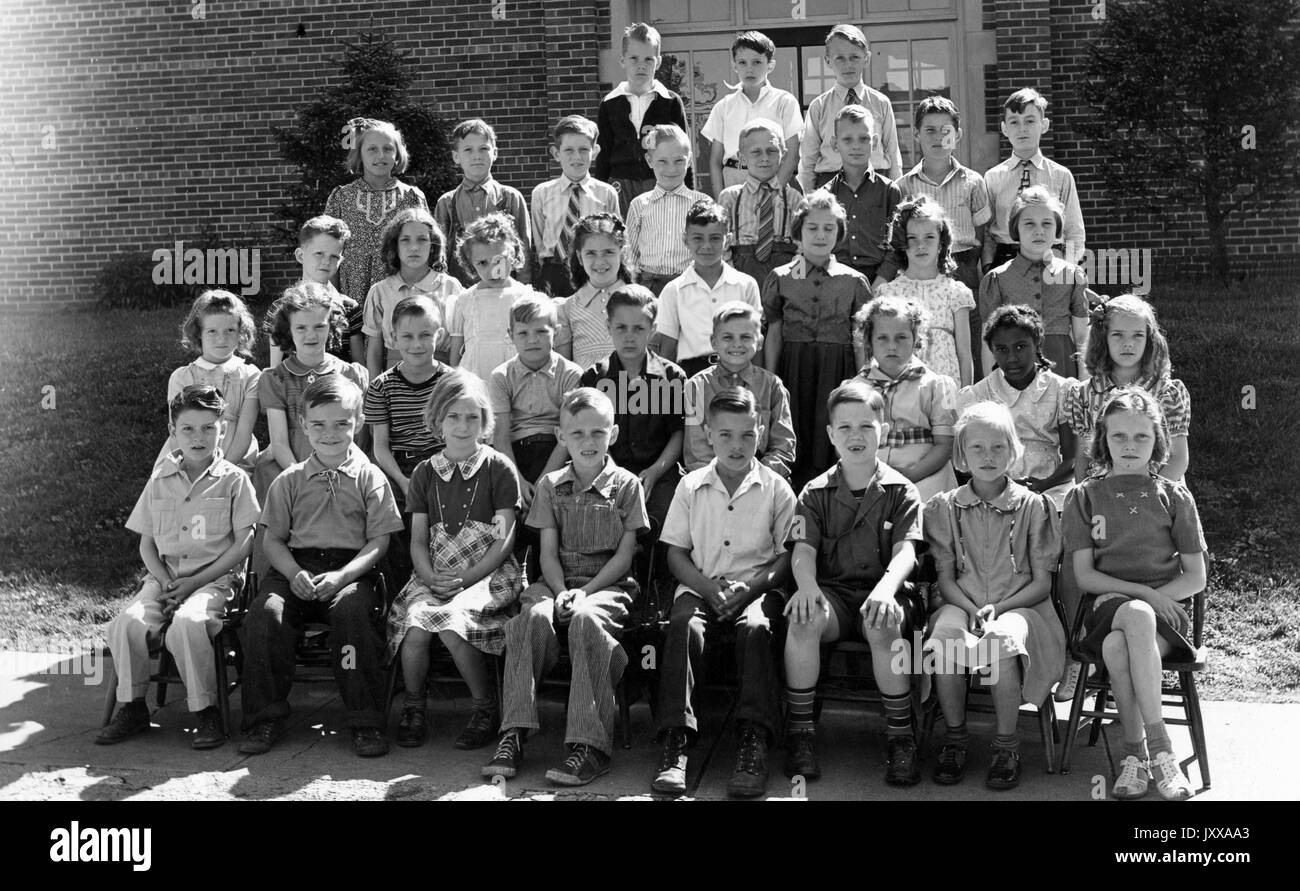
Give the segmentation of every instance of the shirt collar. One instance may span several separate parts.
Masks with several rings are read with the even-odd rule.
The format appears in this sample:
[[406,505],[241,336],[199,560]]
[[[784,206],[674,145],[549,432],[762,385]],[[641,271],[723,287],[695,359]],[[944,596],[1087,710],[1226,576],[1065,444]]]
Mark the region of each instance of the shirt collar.
[[1040,149],[1034,155],[1027,159],[1023,159],[1013,154],[1008,161],[1012,169],[1019,167],[1024,160],[1028,160],[1032,166],[1039,169],[1043,169],[1046,160]]
[[428,293],[436,293],[439,273],[430,268],[425,275],[421,279],[414,283],[408,283],[403,280],[400,273],[394,274],[398,284],[397,290],[400,292],[404,290],[410,291],[416,290]]
[[961,486],[957,489],[952,499],[955,506],[965,509],[982,505],[986,505],[1000,512],[1007,513],[1016,511],[1031,494],[1027,488],[1009,479],[1007,486],[1000,495],[990,501],[986,501],[976,494],[969,483]]
[[[751,174],[747,173],[745,182],[743,184],[744,190],[752,194],[758,193],[764,183],[758,180]],[[772,190],[775,195],[780,191],[773,186],[770,180],[766,183]]]
[[891,377],[881,370],[875,358],[871,358],[864,370],[868,380],[891,384],[914,378],[919,378],[928,369],[917,356],[913,355],[909,362],[899,373],[897,377]]
[[[717,471],[717,458],[708,463],[702,472],[698,476],[690,475],[683,481],[692,492],[706,486],[718,489],[725,494],[728,490]],[[728,496],[733,499],[740,497],[753,487],[761,487],[763,482],[761,474],[763,466],[757,459],[753,457],[750,469],[737,487],[734,494]]]
[[495,182],[490,172],[487,177],[480,183],[476,185],[470,183],[463,175],[459,187],[462,192],[489,191],[495,186]]
[[570,299],[576,302],[577,305],[587,309],[597,298],[602,293],[608,296],[609,290],[604,288],[598,289],[593,287],[589,281],[581,287]]
[[770,81],[765,81],[761,87],[757,97],[752,101],[745,95],[743,84],[738,84],[732,92],[748,102],[752,104],[756,105],[764,100],[774,89]]
[[552,349],[546,364],[540,368],[536,369],[531,369],[520,359],[518,364],[521,374],[525,376],[533,374],[543,375],[548,377],[555,378],[557,369],[562,357]]
[[843,169],[835,173],[833,179],[827,183],[824,188],[828,188],[833,194],[835,190],[841,187],[856,195],[876,181],[882,179],[873,168],[868,167],[863,179],[858,188],[854,190],[848,185],[845,173]]
[[344,461],[336,468],[331,468],[323,464],[313,451],[304,464],[308,479],[329,474],[336,471],[354,479],[359,477],[363,464],[368,462],[364,454],[354,443],[349,449]]
[[886,486],[907,486],[908,480],[884,462],[877,459],[875,472],[868,484],[861,502],[853,495],[853,491],[844,476],[842,464],[837,461],[824,479],[822,488],[835,489],[835,498],[855,511],[855,516],[866,510],[875,499],[883,495]]
[[720,384],[727,387],[734,387],[742,384],[748,389],[753,390],[756,373],[752,360],[745,368],[735,373],[728,371],[721,363],[711,366],[709,370]]
[[904,176],[917,178],[927,183],[938,186],[943,186],[962,170],[962,166],[955,157],[950,157],[950,169],[940,182],[936,182],[924,173],[924,162],[919,162]]
[[675,195],[690,199],[693,195],[693,191],[684,182],[669,192],[657,184],[654,187],[651,194],[651,200],[660,200],[669,195]]
[[607,453],[603,466],[586,489],[577,490],[577,479],[571,463],[566,464],[555,484],[557,488],[567,482],[572,484],[575,492],[594,491],[606,497],[610,496],[614,489],[616,481],[616,472],[618,467]]
[[794,262],[802,264],[802,271],[806,277],[815,271],[827,276],[834,275],[843,270],[843,265],[838,262],[834,255],[830,255],[825,266],[818,266],[807,259],[803,254],[799,254]]
[[562,175],[557,180],[561,186],[561,193],[566,192],[571,189],[573,185],[578,185],[584,193],[589,192],[591,188],[591,184],[593,179],[589,172],[582,179],[575,181],[566,176]]
[[1018,252],[1011,262],[1011,269],[1022,276],[1027,276],[1033,273],[1041,271],[1045,276],[1061,272],[1065,262],[1051,253],[1042,261],[1031,261]]
[[[656,377],[661,378],[667,378],[667,372],[665,362],[659,355],[648,349],[645,360],[642,364],[640,376],[646,378]],[[617,351],[611,351],[609,366],[609,375],[616,377],[619,372],[626,370]]]
[[1002,403],[1009,406],[1015,404],[1022,394],[1028,395],[1031,401],[1038,402],[1047,391],[1048,381],[1042,369],[1037,370],[1033,381],[1023,390],[1018,390],[1007,381],[1003,372],[1000,368],[988,375],[989,387]]
[[201,356],[194,360],[194,364],[201,369],[209,371],[214,370],[220,370],[224,372],[232,371],[245,361],[237,355],[232,355],[229,359],[219,365],[211,362]]
[[857,84],[852,87],[843,87],[837,83],[834,88],[835,95],[842,101],[846,100],[849,89],[853,89],[857,96],[860,104],[862,104],[867,94],[868,87],[866,83],[860,80]]
[[[182,450],[178,448],[168,453],[156,470],[156,477],[163,478],[182,473],[183,455]],[[219,478],[236,469],[233,465],[224,460],[224,454],[219,446],[214,451],[213,459],[198,479],[208,476]]]
[[739,277],[741,273],[723,260],[722,265],[722,271],[715,285],[711,288],[699,275],[693,263],[679,277],[681,287],[692,284],[708,291],[713,291],[725,285],[735,285],[740,283]]
[[475,475],[486,459],[487,455],[487,448],[480,443],[474,453],[469,457],[459,462],[453,461],[445,456],[445,451],[439,451],[430,458],[431,469],[445,482],[450,482],[453,468],[459,468],[462,479],[469,479]]
[[656,94],[664,98],[672,98],[673,93],[656,78],[652,82],[650,90],[641,96],[631,93],[627,80],[622,82],[605,97],[606,100],[621,96],[626,96],[630,99],[638,99],[645,95]]

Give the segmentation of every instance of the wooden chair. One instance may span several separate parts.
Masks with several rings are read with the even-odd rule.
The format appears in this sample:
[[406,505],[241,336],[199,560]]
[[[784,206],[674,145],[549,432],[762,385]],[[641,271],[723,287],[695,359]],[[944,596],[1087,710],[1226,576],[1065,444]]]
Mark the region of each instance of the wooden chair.
[[[245,562],[244,582],[227,607],[222,626],[212,640],[217,677],[217,694],[224,732],[230,737],[230,696],[241,680],[244,653],[237,633],[257,588],[257,576],[251,569],[252,561],[251,555]],[[183,683],[174,656],[162,643],[167,628],[165,624],[159,636],[158,649],[151,649],[150,654],[159,656],[158,669],[149,676],[148,683],[157,685],[156,702],[159,708],[165,707],[168,685]],[[116,705],[116,686],[117,674],[114,666],[108,673],[106,699],[102,725],[106,726],[111,722]],[[234,667],[233,679],[229,672]]]
[[[1185,773],[1193,761],[1197,762],[1202,781],[1202,789],[1210,789],[1211,782],[1204,725],[1195,676],[1208,665],[1208,651],[1203,642],[1206,592],[1202,590],[1192,598],[1192,642],[1194,651],[1189,661],[1162,660],[1162,671],[1176,674],[1177,682],[1171,685],[1162,684],[1161,699],[1162,708],[1182,708],[1182,717],[1165,717],[1165,723],[1189,728],[1194,754],[1180,762]],[[1080,680],[1072,702],[1061,761],[1061,774],[1069,774],[1074,745],[1084,716],[1090,725],[1090,745],[1095,745],[1099,735],[1104,742],[1113,777],[1116,771],[1104,731],[1104,721],[1118,719],[1118,711],[1109,707],[1114,702],[1104,664],[1096,661],[1097,672],[1089,677],[1089,669],[1094,663],[1078,648],[1085,616],[1090,612],[1096,595],[1085,594],[1069,638],[1071,656],[1081,664]],[[1097,697],[1092,708],[1085,708],[1085,700],[1092,693]]]

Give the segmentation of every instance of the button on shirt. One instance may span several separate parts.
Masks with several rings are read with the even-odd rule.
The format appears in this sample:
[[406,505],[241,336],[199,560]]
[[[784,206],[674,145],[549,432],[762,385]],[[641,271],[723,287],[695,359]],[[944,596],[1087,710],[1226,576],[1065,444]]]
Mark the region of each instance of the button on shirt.
[[711,343],[714,313],[727,302],[740,301],[751,305],[761,313],[762,309],[758,286],[754,278],[723,262],[720,276],[712,287],[703,281],[693,266],[665,285],[659,297],[659,313],[656,327],[660,334],[677,340],[677,359],[687,359],[709,354],[713,351]]
[[[795,513],[796,499],[787,482],[768,467],[755,462],[733,494],[729,494],[717,472],[715,460],[699,470],[687,474],[677,487],[660,536],[660,542],[689,550],[694,564],[705,577],[750,582],[759,567],[769,562],[784,549]],[[685,585],[679,585],[676,594],[689,590]]]
[[[1061,201],[1064,208],[1064,231],[1058,237],[1065,242],[1066,258],[1079,258],[1082,254],[1085,241],[1085,229],[1075,182],[1071,171],[1037,152],[1031,159],[1028,169],[1031,186],[1038,185],[1044,186]],[[985,179],[993,209],[989,232],[996,242],[1006,244],[1017,241],[1009,231],[1009,220],[1012,206],[1019,192],[1022,176],[1021,159],[1013,156],[985,172]]]
[[1042,319],[1045,335],[1072,335],[1072,318],[1085,318],[1088,314],[1088,307],[1086,278],[1080,269],[1056,257],[1050,257],[1048,262],[1033,262],[1018,253],[1013,259],[987,273],[981,283],[979,297],[980,318],[987,321],[994,310],[1003,305],[1024,304],[1038,312]]
[[948,214],[952,231],[952,252],[956,253],[976,247],[976,227],[988,223],[992,217],[992,209],[987,186],[983,177],[951,158],[951,167],[941,181],[936,182],[924,173],[923,164],[918,164],[897,182],[904,197],[910,198],[923,194],[937,201]]
[[[801,141],[798,179],[806,194],[813,191],[816,173],[836,171],[842,169],[842,159],[834,145],[834,124],[836,116],[846,103],[848,88],[838,85],[815,98],[808,108]],[[875,125],[871,159],[871,167],[876,170],[887,171],[890,178],[897,179],[902,173],[901,153],[898,146],[896,125],[892,104],[884,94],[860,82],[853,89],[858,99],[857,104],[864,106],[871,114]]]
[[[531,193],[531,226],[536,254],[539,258],[552,257],[560,259],[559,243],[575,182],[565,175],[537,185]],[[621,218],[618,195],[612,186],[588,175],[576,183],[580,190],[578,219],[594,213],[607,212]]]
[[586,488],[579,487],[571,464],[540,479],[526,524],[535,529],[556,529],[558,534],[559,560],[566,579],[595,576],[614,555],[625,533],[648,528],[643,492],[639,481],[633,473],[620,467],[606,455],[605,465]]
[[169,455],[156,467],[126,522],[126,529],[154,539],[160,557],[176,577],[190,577],[213,563],[233,545],[235,529],[252,528],[258,521],[260,509],[249,477],[218,454],[207,468],[192,482],[182,468],[181,454],[179,450]]
[[559,423],[560,406],[567,392],[579,386],[582,370],[577,364],[552,351],[546,364],[535,370],[529,368],[517,356],[498,366],[492,371],[489,381],[489,395],[493,412],[499,416],[508,414],[511,442],[538,434],[553,434]]
[[[603,288],[597,289],[588,281],[570,297],[557,300],[557,313],[558,319],[554,342],[556,352],[563,352],[563,347],[568,346],[574,362],[585,371],[612,352],[613,346],[608,330],[607,305],[611,291]],[[623,284],[620,280],[610,287],[615,289]]]
[[782,130],[782,146],[791,138],[802,137],[803,125],[799,104],[793,95],[766,82],[752,102],[740,87],[722,98],[714,105],[701,131],[701,135],[714,142],[722,142],[725,159],[737,158],[739,146],[739,134],[744,125],[757,118],[765,118],[777,124]]
[[691,189],[683,184],[668,192],[657,185],[649,192],[636,196],[629,205],[626,236],[628,252],[628,263],[632,271],[642,271],[657,274],[678,274],[691,263],[691,254],[683,239],[687,211],[696,200],[708,200],[709,196]]
[[856,190],[850,188],[842,171],[823,186],[844,206],[847,216],[847,233],[835,248],[835,257],[842,262],[856,267],[878,265],[877,274],[888,280],[897,272],[897,264],[887,243],[890,221],[901,198],[901,192],[897,184],[869,170]]
[[323,464],[314,454],[284,471],[270,485],[261,522],[268,532],[285,541],[290,548],[343,549],[359,551],[369,539],[403,530],[403,524],[389,483],[383,471],[369,461],[361,450],[354,445],[338,468],[332,469]]

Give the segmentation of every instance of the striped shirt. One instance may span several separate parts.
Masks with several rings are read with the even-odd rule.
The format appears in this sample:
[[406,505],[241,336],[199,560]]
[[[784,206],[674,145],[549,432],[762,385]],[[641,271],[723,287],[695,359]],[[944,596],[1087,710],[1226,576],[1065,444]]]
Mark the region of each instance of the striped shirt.
[[434,385],[451,368],[434,360],[434,374],[427,380],[418,384],[411,381],[402,373],[404,362],[378,375],[366,391],[363,409],[366,423],[372,425],[387,425],[389,429],[389,446],[391,450],[430,453],[442,447],[441,436],[427,428],[424,416]]
[[[798,180],[806,194],[814,190],[816,172],[836,172],[842,168],[842,161],[834,145],[835,136],[834,125],[836,115],[844,107],[848,89],[838,84],[830,90],[815,98],[808,108],[801,141]],[[873,169],[886,173],[890,179],[900,178],[902,171],[902,161],[898,144],[894,112],[887,96],[861,82],[853,88],[860,104],[871,113],[875,126],[871,162]]]
[[611,292],[606,289],[595,289],[589,281],[570,297],[558,301],[558,324],[553,345],[557,352],[564,353],[562,347],[567,346],[572,355],[572,360],[585,371],[612,352],[613,346],[608,330],[607,304]]
[[[751,175],[747,177],[744,183],[725,188],[719,196],[719,202],[727,212],[735,244],[754,245],[758,239],[758,215],[757,211],[760,182]],[[787,185],[783,193],[773,192],[773,228],[775,240],[783,240],[795,238],[790,230],[791,220],[803,196],[791,185]]]
[[951,158],[950,170],[939,183],[924,174],[923,165],[919,163],[896,183],[905,198],[925,195],[937,201],[944,209],[950,219],[952,231],[952,252],[956,253],[977,247],[976,228],[989,222],[993,214],[987,187],[982,176]]
[[691,264],[691,255],[683,239],[687,211],[696,200],[709,200],[709,196],[691,189],[682,184],[670,192],[656,185],[652,190],[634,198],[628,210],[627,227],[628,265],[631,271],[641,271],[657,274],[679,274]]
[[[1064,205],[1064,231],[1059,238],[1064,241],[1067,259],[1081,257],[1085,241],[1085,229],[1074,177],[1068,169],[1036,152],[1028,166],[1030,186],[1045,186]],[[986,172],[985,179],[993,211],[989,232],[997,243],[1010,244],[1016,241],[1009,231],[1009,222],[1012,206],[1019,192],[1022,176],[1021,159],[1014,155]]]
[[[574,182],[566,176],[561,176],[537,185],[531,193],[531,227],[537,259],[547,257],[561,259],[559,249],[560,236],[566,216]],[[588,176],[576,183],[581,189],[578,218],[600,212],[607,212],[621,217],[617,192],[612,186]]]
[[744,125],[757,118],[766,118],[781,127],[783,144],[793,137],[801,137],[803,122],[798,101],[792,94],[764,82],[757,99],[751,102],[741,86],[716,102],[700,132],[706,139],[723,144],[724,158],[733,159],[737,157],[740,132]]
[[677,361],[709,354],[712,350],[713,315],[723,304],[733,301],[742,301],[762,311],[758,286],[754,278],[723,262],[721,274],[712,288],[702,280],[693,265],[679,276],[666,284],[659,297],[659,312],[656,328],[661,335],[677,340]]
[[412,284],[406,283],[399,273],[389,276],[373,285],[366,297],[362,330],[367,336],[374,337],[382,335],[387,349],[396,351],[397,347],[392,325],[392,312],[402,300],[414,296],[429,296],[438,306],[442,313],[442,326],[448,326],[455,299],[463,291],[460,283],[450,275],[430,269],[423,278]]

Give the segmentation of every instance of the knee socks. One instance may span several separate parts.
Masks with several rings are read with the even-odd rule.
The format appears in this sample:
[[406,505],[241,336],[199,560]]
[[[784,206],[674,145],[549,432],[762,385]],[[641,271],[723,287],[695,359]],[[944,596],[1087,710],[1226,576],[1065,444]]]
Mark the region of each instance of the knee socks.
[[815,687],[798,689],[787,687],[786,694],[788,729],[793,731],[814,729],[813,717],[815,694]]

